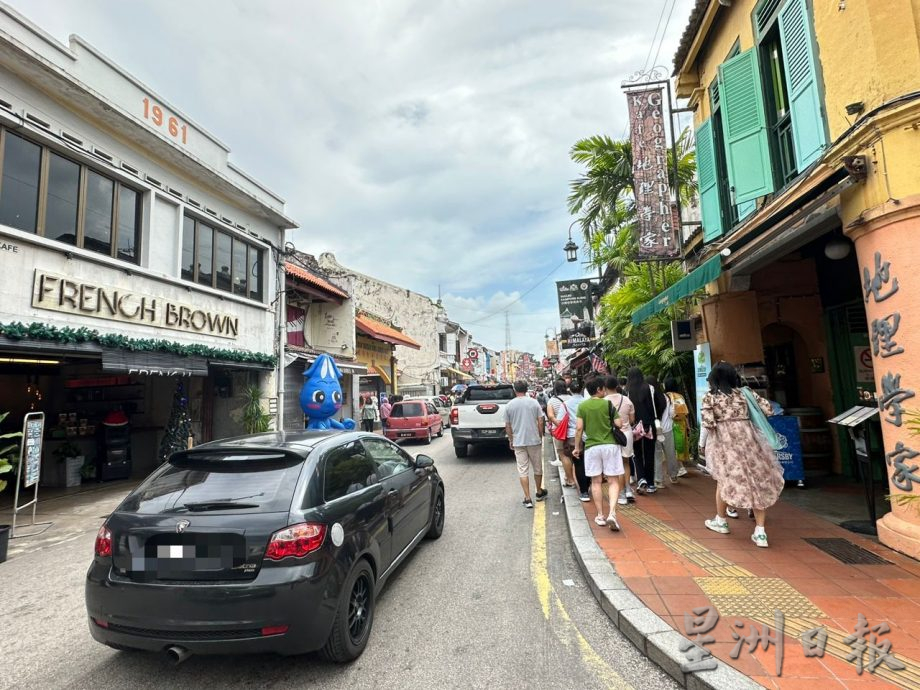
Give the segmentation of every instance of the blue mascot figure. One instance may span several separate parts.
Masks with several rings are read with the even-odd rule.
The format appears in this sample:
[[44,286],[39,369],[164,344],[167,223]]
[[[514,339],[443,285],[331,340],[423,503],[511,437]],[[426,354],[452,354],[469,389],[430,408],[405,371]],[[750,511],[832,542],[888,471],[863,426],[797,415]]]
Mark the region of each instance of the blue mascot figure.
[[306,429],[314,430],[345,429],[350,431],[357,425],[353,419],[335,420],[334,415],[342,406],[342,389],[339,381],[342,375],[333,358],[327,354],[321,354],[304,374],[305,380],[300,395],[301,408],[308,419]]

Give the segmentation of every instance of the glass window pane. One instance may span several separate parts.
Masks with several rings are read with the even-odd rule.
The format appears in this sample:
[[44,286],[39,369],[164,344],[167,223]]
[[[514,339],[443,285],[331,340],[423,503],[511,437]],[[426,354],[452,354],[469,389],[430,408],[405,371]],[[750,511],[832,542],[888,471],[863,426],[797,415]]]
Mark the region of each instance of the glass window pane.
[[262,259],[263,251],[250,247],[249,257],[250,265],[249,282],[250,298],[255,300],[262,301],[263,297],[262,286]]
[[137,257],[140,219],[140,194],[131,188],[120,186],[119,193],[118,225],[117,240],[117,258],[129,261],[136,261]]
[[47,238],[76,245],[77,217],[79,197],[80,165],[56,154],[50,153],[46,213],[43,235]]
[[247,294],[247,281],[248,275],[247,264],[247,244],[238,239],[234,238],[233,243],[233,293],[245,297]]
[[376,469],[373,461],[368,458],[361,445],[356,442],[352,442],[328,452],[324,469],[324,497],[327,502],[358,491],[377,482]]
[[195,239],[195,224],[192,218],[185,216],[184,219],[182,248],[181,271],[182,278],[186,280],[194,280],[194,261]]
[[212,286],[213,240],[213,229],[206,225],[199,223],[198,228],[198,282],[202,284]]
[[217,275],[217,288],[229,292],[232,288],[231,276],[232,260],[231,253],[232,243],[232,239],[228,234],[217,232],[216,259],[216,263],[215,267]]
[[0,224],[31,232],[36,232],[38,193],[41,151],[40,147],[22,138],[7,132],[4,147],[2,187],[0,191]]
[[83,245],[85,249],[111,255],[113,199],[115,182],[92,171],[87,172],[86,205],[84,219],[84,236]]

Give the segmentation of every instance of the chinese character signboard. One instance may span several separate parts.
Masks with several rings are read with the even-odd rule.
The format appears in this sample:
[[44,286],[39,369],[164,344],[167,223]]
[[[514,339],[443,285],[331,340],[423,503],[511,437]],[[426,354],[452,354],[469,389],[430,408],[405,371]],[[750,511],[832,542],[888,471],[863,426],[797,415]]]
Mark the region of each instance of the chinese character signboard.
[[662,103],[663,90],[659,87],[645,90],[627,92],[633,165],[634,191],[637,215],[639,249],[638,258],[649,260],[667,260],[678,258],[680,253],[678,241],[679,223],[675,218],[669,188],[667,150]]
[[557,290],[560,320],[560,337],[562,349],[573,349],[593,345],[595,336],[591,287],[591,282],[585,279],[580,280],[557,281]]

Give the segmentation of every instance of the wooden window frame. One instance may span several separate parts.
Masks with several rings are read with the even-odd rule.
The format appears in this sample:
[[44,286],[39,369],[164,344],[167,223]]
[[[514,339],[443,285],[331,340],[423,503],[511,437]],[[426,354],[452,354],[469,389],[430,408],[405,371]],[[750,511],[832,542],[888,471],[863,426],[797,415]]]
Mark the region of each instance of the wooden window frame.
[[[35,235],[44,238],[46,232],[48,189],[51,155],[56,155],[78,166],[80,171],[77,202],[77,221],[74,245],[54,240],[63,246],[84,249],[84,226],[86,214],[86,187],[90,171],[113,182],[113,204],[111,218],[111,236],[108,256],[116,260],[135,265],[140,263],[140,243],[143,221],[141,207],[144,190],[124,183],[118,178],[87,164],[83,163],[48,145],[17,132],[13,134],[40,148],[38,191],[38,202]],[[121,258],[118,254],[118,241],[119,201],[120,191],[123,186],[137,193],[136,221],[134,233],[135,247],[135,256],[131,259]],[[0,127],[0,186],[2,186],[2,168],[7,137],[11,134],[8,127]],[[96,254],[107,255],[92,250]]]

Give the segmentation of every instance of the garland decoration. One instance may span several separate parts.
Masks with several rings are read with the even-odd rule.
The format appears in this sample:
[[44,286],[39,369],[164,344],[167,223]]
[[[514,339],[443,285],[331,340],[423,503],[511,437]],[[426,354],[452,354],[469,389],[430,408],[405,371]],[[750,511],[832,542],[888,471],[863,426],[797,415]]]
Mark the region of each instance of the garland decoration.
[[216,360],[245,363],[254,363],[275,366],[277,360],[274,355],[246,351],[217,348],[198,344],[188,345],[161,339],[138,339],[116,334],[101,334],[96,330],[85,327],[74,328],[68,327],[58,327],[35,322],[28,325],[18,322],[0,324],[0,335],[13,340],[31,339],[57,342],[62,344],[95,343],[105,347],[140,352],[166,352],[182,356],[197,356]]

